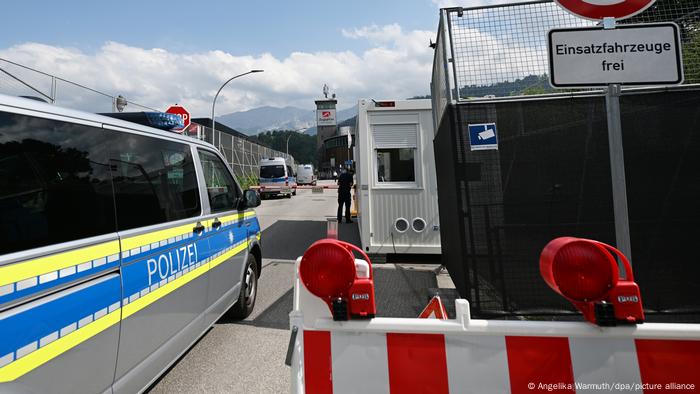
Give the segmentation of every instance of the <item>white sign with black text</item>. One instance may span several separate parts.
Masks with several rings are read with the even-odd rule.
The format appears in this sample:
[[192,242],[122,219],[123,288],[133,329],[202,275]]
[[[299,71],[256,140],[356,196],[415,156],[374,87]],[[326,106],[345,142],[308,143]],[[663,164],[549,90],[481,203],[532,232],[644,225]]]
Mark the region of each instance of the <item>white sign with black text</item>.
[[551,85],[558,88],[581,87],[591,87],[612,84],[634,85],[679,84],[683,82],[683,69],[678,25],[671,23],[659,23],[638,25],[619,25],[613,29],[603,29],[602,27],[553,29],[548,33],[550,76]]

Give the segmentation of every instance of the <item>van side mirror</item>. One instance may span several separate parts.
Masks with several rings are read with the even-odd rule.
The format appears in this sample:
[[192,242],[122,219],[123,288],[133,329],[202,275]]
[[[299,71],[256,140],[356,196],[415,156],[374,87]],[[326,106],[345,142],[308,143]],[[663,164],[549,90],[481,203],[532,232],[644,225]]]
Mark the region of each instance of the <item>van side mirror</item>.
[[253,208],[257,207],[261,204],[261,200],[259,195],[255,190],[251,190],[249,189],[244,191],[244,208]]

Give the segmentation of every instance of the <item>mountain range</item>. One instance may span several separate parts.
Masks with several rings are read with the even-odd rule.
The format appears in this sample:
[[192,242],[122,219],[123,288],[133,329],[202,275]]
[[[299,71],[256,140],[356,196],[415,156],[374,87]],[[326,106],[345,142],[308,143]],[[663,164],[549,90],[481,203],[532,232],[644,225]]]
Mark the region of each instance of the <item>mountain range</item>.
[[[217,116],[217,121],[248,135],[255,135],[261,132],[271,130],[299,130],[304,129],[304,133],[310,135],[316,135],[316,111],[311,109],[305,109],[289,106],[281,108],[269,106],[264,106],[245,111],[235,112],[224,115]],[[337,110],[336,117],[339,123],[356,115],[357,111],[356,106],[341,110]]]

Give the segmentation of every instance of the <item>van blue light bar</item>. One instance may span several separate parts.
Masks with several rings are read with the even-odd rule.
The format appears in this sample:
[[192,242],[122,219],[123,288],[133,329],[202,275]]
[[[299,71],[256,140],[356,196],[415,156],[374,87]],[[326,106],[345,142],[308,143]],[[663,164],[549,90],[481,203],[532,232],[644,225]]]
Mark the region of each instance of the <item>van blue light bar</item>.
[[135,123],[146,126],[168,131],[175,129],[181,129],[184,127],[184,123],[182,119],[179,115],[161,112],[123,112],[121,113],[102,113],[102,115]]
[[175,128],[180,129],[184,127],[184,123],[183,119],[179,115],[161,112],[144,112],[150,123],[150,127],[158,128],[164,130],[171,130]]

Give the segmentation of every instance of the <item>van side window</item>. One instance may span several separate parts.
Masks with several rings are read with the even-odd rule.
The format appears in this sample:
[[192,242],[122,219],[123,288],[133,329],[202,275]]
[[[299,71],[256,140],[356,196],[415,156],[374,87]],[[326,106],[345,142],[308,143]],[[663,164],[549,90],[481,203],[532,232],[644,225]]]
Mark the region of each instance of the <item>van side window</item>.
[[212,153],[199,149],[198,151],[204,174],[205,181],[208,193],[209,201],[212,213],[232,210],[236,209],[241,194],[238,187],[226,166],[218,156]]
[[112,166],[116,201],[117,224],[119,230],[123,230],[173,221],[198,216],[201,212],[198,185],[192,156],[189,145],[135,134],[120,133],[119,139],[113,144],[110,157]]
[[0,255],[13,252],[115,232],[114,204],[107,151],[116,139],[117,134],[94,127],[9,113],[0,112]]
[[283,178],[285,175],[285,167],[282,165],[260,165],[260,178],[268,179],[273,178]]

